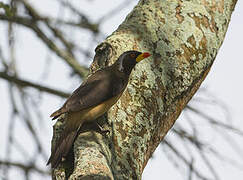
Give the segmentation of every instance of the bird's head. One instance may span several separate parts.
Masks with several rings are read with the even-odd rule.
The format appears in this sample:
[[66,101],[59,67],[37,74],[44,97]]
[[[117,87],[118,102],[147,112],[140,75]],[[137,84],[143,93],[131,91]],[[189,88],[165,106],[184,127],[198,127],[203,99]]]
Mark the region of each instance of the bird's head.
[[137,51],[127,51],[120,55],[120,56],[116,62],[115,64],[117,65],[119,71],[123,72],[129,75],[131,75],[130,74],[132,70],[135,66],[137,63],[150,56],[151,55],[147,52],[142,53]]

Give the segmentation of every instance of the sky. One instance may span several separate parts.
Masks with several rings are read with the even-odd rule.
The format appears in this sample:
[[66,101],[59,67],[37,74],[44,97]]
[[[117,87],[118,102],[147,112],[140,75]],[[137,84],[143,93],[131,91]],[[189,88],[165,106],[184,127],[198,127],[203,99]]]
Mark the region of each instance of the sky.
[[[243,108],[242,101],[243,97],[242,72],[243,62],[241,57],[242,47],[241,43],[243,39],[243,1],[239,0],[231,19],[224,43],[220,49],[212,68],[202,86],[207,87],[210,92],[227,105],[235,126],[243,130],[242,123],[243,119],[241,114]],[[75,78],[72,83],[66,83],[66,81],[73,81],[67,79],[66,75],[70,73],[65,64],[52,55],[46,54],[46,48],[42,46],[40,41],[36,41],[36,37],[26,30],[19,28],[18,39],[18,46],[22,47],[16,54],[23,60],[19,64],[19,72],[27,79],[34,79],[38,82],[43,82],[43,79],[45,84],[51,84],[57,88],[69,91],[77,87],[80,82]],[[183,179],[182,177],[164,155],[161,147],[158,147],[153,157],[149,162],[144,171],[143,176],[143,180],[153,179],[158,180],[163,178],[173,180]],[[45,134],[45,140],[52,138],[52,127],[53,123],[48,119],[49,114],[55,109],[61,105],[63,101],[55,97],[47,95],[41,100],[45,102],[40,105],[43,113],[44,119],[47,120],[47,127],[38,129],[39,133]],[[5,120],[0,128],[0,140],[1,144],[5,144],[5,140],[4,136],[6,133],[7,122],[10,112],[9,113],[10,106],[8,100],[8,95],[6,91],[7,84],[0,79],[0,98],[2,102],[0,105],[0,112]],[[83,1],[81,7],[83,11],[92,14],[91,20],[96,21],[111,8],[110,1],[102,1],[95,0],[91,1]],[[125,17],[131,10],[137,1],[131,1],[128,8],[123,10],[102,25],[101,29],[109,34],[115,30]],[[220,170],[223,180],[234,179],[240,179],[243,175],[243,171],[224,165],[219,162],[216,162]],[[53,1],[46,1],[35,1],[35,5],[39,7],[41,11],[56,15],[58,9]],[[57,70],[49,73],[49,79],[40,78],[41,74],[40,69],[45,68],[47,58],[53,59],[50,66],[55,66]],[[233,157],[238,158],[227,146],[216,139],[211,142],[214,143],[227,154],[231,154]],[[19,124],[18,128],[24,138],[20,142],[27,145],[31,141],[23,127]],[[43,141],[45,147],[50,153],[50,141]],[[0,150],[0,157],[5,156],[3,150]],[[113,4],[119,4],[119,0],[113,0]],[[14,177],[20,173],[17,171],[11,175]],[[3,34],[4,29],[0,26],[0,34]],[[13,154],[18,158],[19,154]],[[78,37],[86,40],[85,37]],[[5,38],[0,36],[0,40]],[[241,141],[239,137],[235,139]],[[40,162],[44,165],[46,162]],[[208,113],[213,113],[212,110]],[[38,122],[35,122],[37,127]]]

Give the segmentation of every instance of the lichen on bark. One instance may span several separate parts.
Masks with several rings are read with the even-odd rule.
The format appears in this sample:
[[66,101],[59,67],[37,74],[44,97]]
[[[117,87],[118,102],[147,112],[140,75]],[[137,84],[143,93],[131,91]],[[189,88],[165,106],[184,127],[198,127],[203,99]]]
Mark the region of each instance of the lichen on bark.
[[96,50],[96,56],[91,68],[94,71],[103,66],[111,64],[125,51],[130,50],[146,51],[150,52],[152,56],[138,64],[132,72],[128,86],[120,99],[108,112],[103,125],[111,132],[106,135],[92,131],[80,134],[75,143],[74,148],[75,159],[74,164],[74,172],[70,177],[71,179],[88,177],[93,176],[99,179],[98,175],[110,179],[140,179],[144,168],[155,149],[173,125],[176,120],[187,103],[197,90],[209,71],[217,53],[223,41],[236,0],[194,0],[190,1],[180,0],[169,0],[165,1],[149,0],[141,0],[116,31],[111,34]]

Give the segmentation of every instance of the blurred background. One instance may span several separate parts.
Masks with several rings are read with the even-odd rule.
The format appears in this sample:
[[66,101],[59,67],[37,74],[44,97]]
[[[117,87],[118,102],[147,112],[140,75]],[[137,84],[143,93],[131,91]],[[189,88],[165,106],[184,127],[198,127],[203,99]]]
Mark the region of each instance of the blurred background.
[[[114,31],[138,2],[137,0],[84,0],[80,1],[70,0],[43,0],[39,1],[29,0],[0,0],[0,112],[1,116],[0,135],[0,179],[6,180],[19,179],[50,179],[50,168],[45,165],[50,154],[53,123],[49,117],[52,112],[61,106],[67,96],[80,85],[93,59],[95,47]],[[146,167],[143,174],[143,180],[152,179],[156,180],[163,179],[177,180],[182,179],[191,180],[204,179],[225,180],[232,179],[237,180],[243,178],[243,141],[242,113],[243,107],[242,102],[243,98],[242,71],[243,64],[242,60],[243,20],[243,1],[238,1],[230,23],[225,40],[218,54],[211,71],[199,90],[190,102],[164,140],[155,152]]]

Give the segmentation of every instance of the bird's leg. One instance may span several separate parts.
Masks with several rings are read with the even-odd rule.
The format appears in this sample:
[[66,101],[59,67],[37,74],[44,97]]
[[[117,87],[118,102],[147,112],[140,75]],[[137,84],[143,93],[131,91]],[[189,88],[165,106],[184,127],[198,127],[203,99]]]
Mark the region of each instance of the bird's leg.
[[91,122],[88,122],[84,123],[82,127],[79,132],[79,133],[86,132],[92,130],[97,132],[103,135],[105,135],[109,132],[111,131],[107,130],[105,130],[97,121],[93,122],[95,121]]

